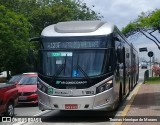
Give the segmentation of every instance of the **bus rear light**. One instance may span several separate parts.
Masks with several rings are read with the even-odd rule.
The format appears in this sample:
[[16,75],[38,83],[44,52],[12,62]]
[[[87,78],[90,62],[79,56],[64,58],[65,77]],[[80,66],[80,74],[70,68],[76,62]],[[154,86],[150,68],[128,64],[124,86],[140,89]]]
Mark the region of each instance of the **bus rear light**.
[[113,87],[113,80],[111,80],[97,87],[96,94],[97,92],[97,94],[109,89]]

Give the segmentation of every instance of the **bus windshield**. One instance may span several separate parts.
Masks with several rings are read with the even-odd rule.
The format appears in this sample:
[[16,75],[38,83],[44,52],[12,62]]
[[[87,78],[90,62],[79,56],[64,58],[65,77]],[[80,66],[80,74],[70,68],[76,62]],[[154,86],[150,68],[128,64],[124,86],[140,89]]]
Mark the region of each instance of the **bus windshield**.
[[[93,49],[72,49],[72,48],[76,46],[70,46],[71,49],[66,50],[68,49],[59,50],[49,49],[47,51],[43,50],[40,51],[42,66],[42,74],[48,76],[52,76],[56,75],[56,77],[85,77],[85,74],[90,77],[94,76],[103,75],[103,74],[111,72],[113,67],[112,58],[113,58],[112,55],[113,50],[111,47],[111,41],[104,39],[103,38],[101,42],[99,38],[99,42],[96,43],[96,45],[91,45],[90,44],[91,40],[88,40],[86,44],[86,40],[82,41],[83,40],[80,41],[79,46],[82,46],[83,44],[83,48],[87,48],[88,46],[92,46]],[[62,48],[67,46],[62,44],[65,44],[60,42],[57,44],[59,44],[57,48],[61,47]],[[98,49],[100,46],[104,48],[106,49]],[[44,44],[46,47],[44,48],[49,48]],[[96,46],[97,49],[94,49],[96,48],[94,46]],[[52,45],[50,44],[46,43],[49,45]],[[54,47],[56,46],[58,45],[54,45]],[[106,48],[106,46],[108,47],[110,48]],[[55,43],[53,42],[52,42],[53,44]],[[104,45],[105,43],[105,47]]]

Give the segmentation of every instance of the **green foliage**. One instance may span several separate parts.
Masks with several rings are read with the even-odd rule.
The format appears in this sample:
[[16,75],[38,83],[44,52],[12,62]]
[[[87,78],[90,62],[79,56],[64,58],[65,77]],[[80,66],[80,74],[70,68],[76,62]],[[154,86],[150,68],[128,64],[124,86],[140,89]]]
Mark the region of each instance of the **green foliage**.
[[145,84],[160,84],[160,77],[152,77],[148,78],[145,82]]
[[63,21],[78,20],[91,20],[95,19],[96,20],[100,18],[101,17],[98,17],[96,13],[88,8],[85,4],[76,3],[70,0],[64,0],[58,1],[60,0],[56,1],[55,1],[51,4],[46,6],[42,6],[42,7],[35,10],[33,12],[30,16],[29,20],[32,25],[33,25],[33,29],[31,30],[35,33],[34,34],[38,33],[37,34],[41,32],[43,28],[49,25],[59,22]]
[[22,72],[26,69],[23,68],[26,67],[27,69],[27,64],[28,66],[26,59],[28,49],[27,51],[27,49],[28,43],[26,42],[29,36],[29,31],[30,25],[27,20],[23,15],[19,15],[14,12],[11,11],[6,9],[5,7],[1,5],[0,8],[0,48],[0,67],[2,71],[5,70],[10,70],[14,73]]
[[34,10],[40,7],[40,3],[37,3],[36,0],[0,0],[0,5],[2,5],[6,7],[8,9],[17,13],[20,13],[25,15],[26,16],[30,15],[32,12]]
[[75,3],[74,1],[68,0],[55,0],[51,2],[53,3],[47,4],[49,2],[45,2],[42,7],[34,11],[33,12],[29,19],[29,20],[34,27],[33,26],[33,31],[39,33],[40,33],[43,28],[49,25],[59,22],[63,21],[76,20],[93,20],[101,18],[95,13],[95,12],[91,10],[83,3]]
[[143,31],[152,30],[160,30],[160,9],[156,9],[156,10],[152,12],[148,12],[146,13],[142,12],[135,21],[131,22],[125,27],[122,29],[122,33],[126,35],[127,36],[132,35],[136,33],[140,30],[145,30]]
[[[29,64],[29,61],[31,64],[31,60],[35,61],[37,60],[32,58],[32,59],[28,57],[28,53],[35,55],[37,55],[38,45],[30,43],[28,43],[28,38],[39,35],[44,27],[61,21],[80,20],[98,20],[102,18],[99,14],[95,13],[94,11],[87,7],[85,3],[81,2],[80,0],[76,2],[73,0],[0,0],[0,54],[0,69],[1,71],[5,70],[9,70],[13,72],[11,73],[16,73],[27,72],[33,65]],[[29,46],[33,51],[28,51]]]
[[160,25],[160,9],[158,9],[154,12],[153,12],[151,16],[149,17],[148,22],[148,26],[152,26],[151,27],[159,29]]
[[37,35],[39,35],[44,27],[45,27],[52,24],[63,21],[78,20],[98,20],[102,18],[102,16],[101,16],[86,6],[86,4],[80,1],[76,2],[72,0],[29,0],[14,0],[14,2],[10,0],[0,0],[0,4],[1,4],[5,6],[9,9],[16,12],[16,13],[20,13],[24,15],[28,20],[31,23],[32,27],[30,34],[30,37]]
[[122,33],[126,35],[127,36],[134,34],[136,31],[137,33],[137,27],[138,27],[136,23],[135,22],[131,22],[131,23],[126,26],[126,27],[122,29]]

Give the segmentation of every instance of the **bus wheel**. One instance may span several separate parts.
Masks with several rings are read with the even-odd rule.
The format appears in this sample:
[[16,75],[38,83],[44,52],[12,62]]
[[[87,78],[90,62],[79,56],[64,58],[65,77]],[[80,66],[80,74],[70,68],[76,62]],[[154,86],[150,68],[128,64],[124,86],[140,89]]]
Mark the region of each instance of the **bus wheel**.
[[131,90],[131,81],[129,77],[129,94]]
[[136,77],[136,85],[138,82],[139,76],[137,74]]

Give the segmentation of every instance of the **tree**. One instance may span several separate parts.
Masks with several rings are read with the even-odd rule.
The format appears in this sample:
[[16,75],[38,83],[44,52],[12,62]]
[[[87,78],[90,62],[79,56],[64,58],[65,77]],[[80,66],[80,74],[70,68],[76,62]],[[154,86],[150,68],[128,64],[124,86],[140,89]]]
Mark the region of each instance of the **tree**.
[[[53,24],[61,21],[80,20],[98,20],[102,18],[101,16],[86,6],[87,5],[79,0],[78,1],[72,0],[0,0],[0,54],[1,52],[0,59],[0,70],[11,70],[13,74],[14,73],[17,73],[26,72],[33,66],[28,64],[28,62],[34,59],[28,58],[28,54],[33,55],[37,55],[38,45],[34,44],[33,43],[28,43],[28,38],[35,36],[40,34],[43,28],[51,24]],[[31,50],[30,48],[30,52],[28,49],[30,44]]]
[[4,70],[11,71],[13,72],[11,73],[19,73],[24,72],[27,68],[28,70],[29,65],[27,62],[26,58],[28,53],[28,42],[25,41],[27,41],[29,36],[30,24],[25,17],[7,9],[3,6],[1,4],[0,9],[0,50],[0,68],[3,72]]
[[43,28],[49,25],[54,24],[58,22],[64,21],[79,20],[98,20],[102,17],[100,16],[92,10],[87,7],[85,3],[72,1],[73,0],[53,0],[51,3],[47,4],[47,2],[44,4],[40,3],[44,6],[42,6],[38,9],[34,10],[32,14],[30,15],[29,22],[33,25],[33,29],[31,30],[34,32],[34,36],[37,32],[39,35]]
[[128,37],[135,34],[139,33],[144,35],[149,39],[153,41],[157,46],[160,50],[160,41],[156,38],[157,37],[153,35],[153,32],[158,31],[160,32],[160,9],[156,9],[155,11],[151,12],[141,13],[141,15],[134,21],[130,23],[124,28],[122,29],[122,33],[127,37]]
[[31,24],[32,26],[30,34],[30,37],[35,36],[40,34],[43,28],[47,26],[61,21],[80,20],[98,20],[102,18],[99,14],[95,12],[88,7],[87,8],[86,4],[79,0],[78,1],[72,0],[12,0],[14,1],[8,0],[0,0],[0,4],[4,5],[7,8],[17,13],[23,14],[28,20]]

